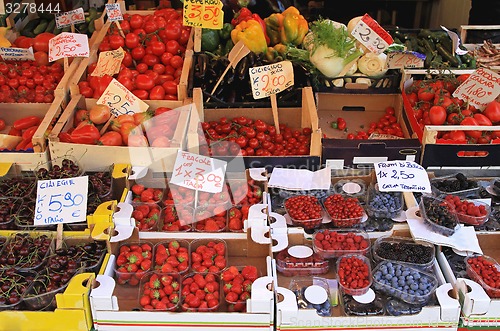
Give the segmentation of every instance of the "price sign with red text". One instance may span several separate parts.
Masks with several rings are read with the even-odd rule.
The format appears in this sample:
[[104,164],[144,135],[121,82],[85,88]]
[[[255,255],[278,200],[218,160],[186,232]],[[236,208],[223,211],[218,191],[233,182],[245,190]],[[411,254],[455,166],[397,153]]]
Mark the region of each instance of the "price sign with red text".
[[116,3],[112,4],[105,4],[108,18],[109,21],[119,21],[123,20],[123,16],[121,11],[120,4]]
[[467,102],[480,110],[483,110],[487,104],[497,98],[500,93],[500,75],[486,68],[480,68],[475,71],[453,92],[453,96]]
[[185,0],[183,8],[183,25],[188,26],[215,29],[223,29],[224,12],[222,11],[223,3],[219,0]]
[[396,51],[394,52],[389,52],[387,55],[386,68],[390,69],[413,68],[424,68],[424,61],[427,55],[416,52],[410,51]]
[[64,32],[49,40],[49,63],[59,59],[67,57],[89,57],[89,52],[88,35],[80,34]]
[[268,65],[250,68],[249,70],[252,89],[253,97],[255,99],[259,99],[267,97],[273,94],[276,94],[294,85],[294,75],[292,63],[289,61],[282,61]]
[[381,54],[387,47],[393,43],[393,39],[389,33],[384,29],[372,18],[366,13],[359,22],[355,26],[351,34],[362,44],[372,52],[377,54]]
[[107,51],[99,53],[99,58],[95,69],[92,71],[91,76],[96,76],[101,77],[107,74],[112,76],[120,71],[120,66],[125,55],[124,50],[120,47],[119,49],[111,51]]
[[113,79],[96,103],[99,104],[107,105],[111,108],[110,112],[115,116],[118,116],[124,114],[128,114],[132,115],[135,113],[145,112],[150,106],[144,102],[136,96],[124,86],[115,79]]
[[84,23],[85,21],[85,14],[83,8],[79,8],[71,11],[60,13],[55,15],[56,25],[59,29],[63,28],[70,25],[75,24]]
[[170,182],[177,185],[195,190],[213,193],[217,193],[222,192],[227,163],[227,162],[201,155],[191,153],[179,150],[176,159]]

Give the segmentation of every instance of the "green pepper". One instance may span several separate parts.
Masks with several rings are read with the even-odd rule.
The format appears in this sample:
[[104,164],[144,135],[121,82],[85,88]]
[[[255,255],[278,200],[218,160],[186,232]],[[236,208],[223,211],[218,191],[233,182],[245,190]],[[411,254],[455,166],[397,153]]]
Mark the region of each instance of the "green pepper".
[[231,51],[234,46],[234,44],[232,40],[233,39],[228,39],[225,44],[223,53],[224,55],[228,55],[230,51]]
[[234,28],[232,24],[230,23],[224,23],[223,27],[219,31],[219,35],[220,39],[227,40],[231,38],[231,32],[233,29]]
[[209,52],[215,51],[220,43],[220,40],[218,31],[213,29],[205,29],[205,27],[202,31],[201,42],[201,49],[204,51],[211,51]]

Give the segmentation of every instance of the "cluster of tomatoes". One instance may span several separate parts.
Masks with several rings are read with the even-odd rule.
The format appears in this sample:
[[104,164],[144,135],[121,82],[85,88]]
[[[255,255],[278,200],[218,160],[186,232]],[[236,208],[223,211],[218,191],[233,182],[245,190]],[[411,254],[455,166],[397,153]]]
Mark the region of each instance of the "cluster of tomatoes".
[[452,95],[456,88],[470,76],[469,74],[463,74],[456,76],[423,80],[416,80],[410,88],[406,90],[404,96],[413,110],[413,116],[422,132],[425,125],[453,125],[476,126],[485,126],[484,130],[463,130],[445,131],[439,132],[437,139],[437,143],[460,143],[487,144],[493,142],[491,141],[500,143],[500,131],[495,131],[487,130],[486,126],[491,126],[500,123],[500,103],[495,100],[489,103],[485,109],[481,111],[466,102]]
[[61,142],[81,144],[86,144],[110,146],[151,147],[170,147],[172,138],[174,134],[179,114],[179,112],[166,107],[159,107],[152,111],[131,114],[123,114],[116,117],[112,116],[109,106],[105,105],[95,104],[90,110],[82,109],[77,110],[74,115],[73,126],[69,130],[59,133],[58,137]]
[[[364,130],[358,130],[354,132],[356,133],[350,132],[346,134],[346,139],[353,140],[357,140],[368,139],[373,134],[383,134],[395,136],[403,138],[404,134],[396,116],[394,107],[388,106],[385,110],[383,115],[379,118],[377,122],[371,122],[368,129]],[[347,123],[343,117],[339,117],[331,123],[331,127],[338,130],[348,132]]]
[[229,312],[244,312],[246,309],[246,300],[250,298],[253,282],[259,277],[257,267],[250,265],[245,265],[240,270],[235,266],[231,266],[225,269],[221,274],[222,283],[226,302],[228,306],[227,308]]
[[[109,29],[108,33],[99,46],[99,52],[103,52],[122,48],[125,54],[121,64],[120,71],[115,78],[124,86],[142,100],[177,100],[177,89],[182,71],[185,51],[191,32],[191,27],[183,26],[181,12],[172,8],[166,8],[154,11],[153,15],[124,14],[121,23],[121,28],[125,35],[125,38],[121,36],[118,29],[113,26]],[[107,87],[112,78],[109,74],[99,77],[90,75],[96,66],[95,62],[89,66],[87,79],[78,83],[80,92],[83,96],[91,98],[99,98]]]
[[312,132],[311,128],[296,129],[294,130],[284,124],[279,125],[280,133],[277,133],[275,126],[266,123],[260,119],[255,120],[242,116],[231,119],[224,117],[218,121],[202,122],[201,125],[206,143],[200,145],[200,154],[209,155],[225,156],[230,155],[255,156],[266,156],[309,155],[310,151],[310,137]]
[[[490,258],[484,256],[478,255],[480,256],[472,256],[467,259],[467,272],[470,277],[474,280],[479,281],[487,286],[486,291],[488,295],[492,298],[500,298],[500,271],[498,263],[496,263]],[[472,269],[474,273],[471,272]]]
[[323,203],[326,210],[331,219],[335,226],[340,227],[346,227],[355,225],[361,222],[361,219],[364,213],[364,209],[360,204],[358,199],[353,197],[345,197],[340,194],[334,194],[329,196],[325,199]]
[[[22,138],[12,150],[17,151],[27,151],[33,149],[33,143],[32,139],[39,126],[42,121],[42,118],[35,116],[28,116],[18,119],[12,123],[12,125],[7,134],[13,136],[20,137]],[[0,131],[3,131],[7,126],[6,122],[2,119],[0,119]],[[4,150],[4,148],[0,148],[0,151]]]

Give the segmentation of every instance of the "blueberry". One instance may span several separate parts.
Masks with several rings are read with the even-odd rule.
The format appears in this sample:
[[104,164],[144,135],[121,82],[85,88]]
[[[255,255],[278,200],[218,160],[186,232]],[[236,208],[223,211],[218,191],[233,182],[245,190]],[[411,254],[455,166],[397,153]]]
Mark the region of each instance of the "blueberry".
[[414,283],[413,282],[410,286],[411,290],[418,290],[419,287],[418,284]]
[[391,274],[387,273],[385,276],[385,279],[389,280],[393,279],[392,278]]

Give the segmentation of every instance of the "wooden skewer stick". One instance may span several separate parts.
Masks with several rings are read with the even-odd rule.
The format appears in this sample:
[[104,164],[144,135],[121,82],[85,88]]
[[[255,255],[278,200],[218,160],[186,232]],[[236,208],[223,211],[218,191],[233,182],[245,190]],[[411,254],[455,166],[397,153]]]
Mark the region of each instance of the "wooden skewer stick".
[[277,101],[276,94],[272,94],[270,95],[272,111],[273,116],[274,124],[276,128],[276,133],[279,134],[280,134],[279,122],[278,111]]

